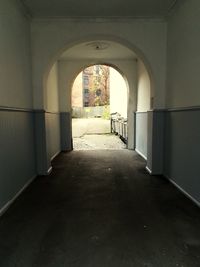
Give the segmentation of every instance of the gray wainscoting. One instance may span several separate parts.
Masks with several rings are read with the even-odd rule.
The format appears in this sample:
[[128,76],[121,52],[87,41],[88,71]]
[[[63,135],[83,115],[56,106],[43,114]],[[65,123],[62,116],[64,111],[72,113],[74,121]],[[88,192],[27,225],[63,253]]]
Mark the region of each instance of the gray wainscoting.
[[147,157],[147,112],[136,112],[135,115],[135,121],[136,125],[135,134],[135,150],[142,156],[146,159]]
[[150,110],[152,111],[148,111],[148,139],[147,144],[148,142],[147,151],[147,169],[150,173],[155,175],[159,175],[163,174],[163,167],[164,143],[164,139],[165,119],[165,111],[163,110]]
[[60,117],[61,141],[61,150],[64,151],[69,151],[73,149],[72,144],[72,128],[71,124],[72,124],[71,116],[70,112],[62,112],[60,113]]
[[193,108],[195,109],[171,110],[166,111],[165,126],[165,144],[164,167],[164,175],[170,179],[174,182],[183,190],[187,193],[193,198],[200,203],[200,108]]
[[35,159],[36,157],[37,174],[40,175],[46,175],[52,170],[50,158],[48,158],[47,153],[47,147],[46,128],[46,122],[45,111],[43,110],[39,110],[35,111],[35,143],[36,147],[35,148],[36,152]]
[[[47,175],[51,169],[51,161],[61,150],[61,114],[59,113],[46,112],[43,110],[35,110],[37,111],[11,108],[0,107],[0,215],[22,190],[26,186],[38,175]],[[67,116],[68,120],[65,120],[65,125],[62,126],[66,128],[69,122],[69,113]],[[67,135],[64,138],[68,139]]]
[[60,117],[60,113],[52,112],[47,112],[44,110],[39,110],[35,111],[35,127],[36,151],[37,173],[40,175],[48,175],[52,169],[51,165],[51,161],[61,150]]
[[32,111],[26,110],[21,110],[5,108],[0,108],[0,209],[12,200],[13,197],[30,181],[36,176],[36,170],[34,144],[34,115]]
[[48,159],[52,160],[61,150],[61,146],[60,129],[60,113],[58,113],[46,112],[45,116],[46,124],[46,133],[47,149],[47,153]]

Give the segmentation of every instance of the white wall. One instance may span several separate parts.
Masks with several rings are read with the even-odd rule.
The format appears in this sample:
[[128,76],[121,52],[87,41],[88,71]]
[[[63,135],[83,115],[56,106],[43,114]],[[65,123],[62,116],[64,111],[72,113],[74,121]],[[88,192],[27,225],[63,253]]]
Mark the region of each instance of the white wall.
[[189,1],[182,1],[181,5],[177,9],[174,13],[169,19],[168,26],[168,42],[167,85],[167,92],[166,101],[167,107],[171,108],[176,107],[186,107],[191,106],[200,105],[200,77],[199,73],[200,65],[200,55],[199,51],[200,45],[200,4],[199,0],[191,0]]
[[72,107],[83,107],[83,83],[82,78],[83,72],[81,71],[76,78],[73,84],[72,91],[71,101],[72,103]]
[[144,65],[141,61],[142,60],[138,60],[138,77],[137,96],[137,111],[141,112],[145,112],[149,110],[150,108],[150,99],[151,95],[150,80],[148,73]]
[[141,61],[142,60],[138,60],[137,69],[137,75],[138,73],[137,80],[137,111],[135,115],[136,119],[136,132],[135,147],[136,151],[142,155],[146,160],[147,156],[147,149],[148,143],[147,145],[148,135],[148,128],[147,126],[148,122],[147,117],[147,111],[150,110],[150,100],[151,96],[150,79],[149,75],[144,65]]
[[45,117],[46,139],[47,158],[47,162],[50,162],[61,150],[61,143],[60,128],[60,124],[59,103],[59,89],[58,68],[58,62],[55,62],[50,71],[47,80],[47,90],[45,91],[46,95],[46,105],[45,110],[46,112]]
[[127,19],[123,20],[117,19],[66,19],[34,19],[32,22],[32,47],[33,69],[34,102],[34,107],[41,109],[44,105],[44,97],[43,90],[44,74],[48,68],[57,58],[63,50],[68,48],[78,43],[101,39],[102,40],[109,40],[121,43],[123,45],[135,50],[139,57],[143,57],[147,64],[147,66],[151,67],[153,79],[153,84],[155,91],[155,107],[164,107],[164,96],[166,77],[166,21],[156,19]]
[[113,68],[110,68],[110,112],[112,113],[116,112],[120,113],[122,117],[127,118],[127,111],[128,97],[128,89],[125,81],[121,74]]
[[59,97],[58,80],[58,66],[57,62],[56,62],[51,69],[49,75],[47,79],[47,83],[46,98],[46,109],[47,111],[51,111],[55,112],[59,111]]
[[29,20],[25,16],[21,6],[19,6],[18,1],[12,0],[0,0],[0,34],[1,38],[0,43],[0,106],[16,107],[25,108],[32,108],[32,98],[31,77],[30,44],[30,25]]

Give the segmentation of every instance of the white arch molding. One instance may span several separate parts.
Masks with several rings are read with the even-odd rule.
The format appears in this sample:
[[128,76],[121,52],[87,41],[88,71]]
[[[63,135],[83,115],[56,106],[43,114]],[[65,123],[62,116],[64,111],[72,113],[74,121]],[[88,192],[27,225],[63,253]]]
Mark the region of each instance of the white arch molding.
[[[148,73],[150,79],[151,99],[153,99],[155,94],[154,85],[155,85],[153,72],[151,66],[151,65],[147,58],[141,49],[140,49],[134,44],[126,40],[114,35],[91,35],[87,36],[83,37],[85,38],[76,39],[68,43],[62,47],[57,51],[55,51],[55,53],[48,61],[44,70],[43,77],[43,95],[44,107],[46,106],[45,104],[46,100],[45,97],[45,93],[47,90],[47,86],[46,88],[48,76],[52,67],[54,64],[61,56],[64,52],[72,48],[77,45],[88,42],[101,41],[101,40],[106,41],[111,41],[121,45],[127,48],[132,51],[136,55],[138,59],[142,61]],[[112,65],[112,63],[107,62],[99,60],[98,62],[92,62],[92,64],[101,64],[106,63],[104,64]],[[153,108],[153,106],[150,107]]]
[[[123,62],[116,63],[115,60],[107,60],[103,59],[93,60],[81,60],[76,63],[77,66],[72,66],[70,72],[64,74],[66,77],[66,88],[59,88],[60,100],[60,111],[65,112],[71,113],[71,90],[75,79],[80,71],[89,66],[99,64],[104,64],[112,67],[118,71],[124,78],[127,86],[128,92],[128,110],[127,114],[128,120],[128,149],[135,149],[135,124],[134,117],[133,113],[137,111],[137,89],[136,64],[132,63],[132,66],[125,66],[128,65]],[[94,42],[96,41],[101,42],[111,41],[124,47],[132,51],[134,56],[136,55],[138,59],[145,58],[142,52],[137,48],[133,45],[126,41],[114,36],[101,36],[97,35],[92,37],[87,37],[83,39],[74,41],[63,48],[52,58],[44,75],[43,83],[44,83],[44,100],[47,101],[47,81],[48,75],[53,65],[61,56],[65,52],[70,49],[72,49],[78,45]],[[72,135],[71,122],[70,125],[70,136],[68,136],[68,144],[70,139],[72,140]],[[152,76],[149,75],[150,80],[151,84],[151,89],[153,82]],[[149,72],[147,68],[148,74],[151,73],[151,69],[149,66]],[[66,104],[62,102],[66,100]],[[45,102],[45,108],[47,105]],[[148,61],[145,59],[146,63]],[[69,143],[72,144],[72,141]],[[143,64],[145,64],[143,60]],[[151,95],[152,98],[152,92]]]
[[[128,91],[129,98],[128,107],[128,123],[129,127],[128,134],[128,149],[135,149],[135,126],[134,113],[137,108],[137,73],[136,69],[137,65],[137,59],[142,61],[146,69],[150,79],[151,97],[154,97],[154,76],[150,64],[142,51],[133,44],[123,39],[116,36],[110,35],[93,35],[91,36],[87,36],[83,38],[73,40],[63,47],[53,55],[46,64],[43,75],[43,92],[42,90],[43,98],[42,96],[43,101],[44,111],[46,107],[47,85],[48,76],[53,66],[58,60],[64,52],[74,47],[83,43],[98,41],[107,41],[113,42],[122,46],[129,49],[132,53],[138,57],[133,63],[133,59],[130,66],[126,66],[127,63],[122,62],[115,62],[118,60],[111,60],[99,59],[94,61],[88,60],[90,61],[85,60],[85,62],[81,61],[77,61],[75,66],[71,69],[70,75],[65,74],[65,78],[68,82],[67,86],[59,87],[60,101],[61,105],[59,110],[60,116],[61,150],[72,150],[72,137],[71,118],[70,113],[71,109],[71,91],[73,83],[75,79],[79,72],[88,66],[98,64],[102,64],[110,66],[117,70],[124,78],[126,82]],[[48,154],[48,146],[47,151],[46,161],[48,166],[51,158]],[[47,136],[51,130],[47,124],[47,130],[44,126],[44,131],[48,132]],[[70,92],[70,95],[67,96],[67,92]],[[68,98],[68,104],[65,103]],[[149,144],[148,147],[152,147]],[[45,124],[45,117],[44,122]]]

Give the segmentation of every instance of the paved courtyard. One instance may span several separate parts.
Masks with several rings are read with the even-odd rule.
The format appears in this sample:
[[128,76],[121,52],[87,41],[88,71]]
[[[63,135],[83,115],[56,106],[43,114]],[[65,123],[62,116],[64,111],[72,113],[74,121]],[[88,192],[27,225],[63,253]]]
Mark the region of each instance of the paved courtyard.
[[81,119],[72,119],[72,129],[73,137],[82,137],[83,135],[92,134],[109,134],[110,132],[110,120],[108,120],[100,118],[85,118]]
[[120,137],[113,134],[101,134],[97,135],[85,135],[82,137],[77,137],[73,138],[73,149],[76,150],[105,150],[103,149],[112,150],[125,149],[126,147],[126,145],[121,141]]
[[73,119],[72,121],[73,143],[73,149],[76,150],[99,150],[103,149],[112,150],[125,149],[126,145],[123,143],[119,137],[115,135],[110,133],[110,120],[107,120],[99,118],[89,118],[85,119]]

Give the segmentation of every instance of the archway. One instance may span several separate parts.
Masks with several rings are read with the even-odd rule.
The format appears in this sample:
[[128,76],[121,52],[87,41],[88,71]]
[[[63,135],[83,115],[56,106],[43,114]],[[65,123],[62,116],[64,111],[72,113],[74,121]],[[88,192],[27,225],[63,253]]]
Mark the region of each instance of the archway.
[[[152,97],[152,80],[145,65],[134,52],[120,43],[115,42],[108,40],[95,40],[93,41],[80,43],[71,47],[63,53],[56,61],[51,69],[44,85],[46,92],[46,105],[47,109],[50,113],[54,110],[49,110],[50,104],[52,99],[58,99],[56,106],[56,112],[60,112],[61,116],[60,122],[61,150],[72,150],[71,113],[71,90],[74,80],[77,75],[83,68],[96,64],[105,64],[113,67],[114,66],[125,78],[128,85],[129,92],[128,105],[128,149],[136,149],[136,137],[137,131],[136,131],[139,118],[136,119],[138,91],[138,65],[142,63],[149,80],[149,88],[150,92],[149,97],[149,104]],[[54,81],[54,87],[58,91],[55,98],[55,94],[51,94],[49,91],[54,89],[50,85]],[[147,138],[145,140],[145,147],[147,147]],[[56,130],[51,128],[49,132]],[[146,127],[146,137],[147,135],[147,125]]]
[[[143,63],[148,74],[150,81],[151,106],[152,109],[154,105],[155,83],[153,72],[151,65],[148,59],[140,48],[134,44],[129,42],[129,41],[118,36],[110,34],[109,35],[103,34],[100,35],[96,34],[91,35],[93,36],[87,35],[84,38],[76,39],[62,46],[61,48],[57,49],[50,59],[46,63],[45,70],[42,77],[44,98],[44,106],[46,102],[46,92],[47,88],[46,86],[49,73],[55,63],[62,58],[68,58],[72,59],[74,58],[78,58],[79,53],[74,52],[72,51],[77,51],[76,47],[77,48],[83,51],[82,55],[79,59],[87,58],[87,53],[85,58],[84,50],[82,50],[83,46],[89,47],[93,47],[96,51],[100,51],[105,49],[108,43],[114,44],[118,46],[116,50],[117,51],[115,59],[119,57],[117,56],[121,53],[120,48],[124,48],[127,50],[125,58],[132,58],[133,56]],[[90,61],[86,65],[90,65],[98,63],[99,64],[104,64],[108,58],[101,56],[99,57],[92,57],[94,58],[89,57]]]
[[81,71],[75,79],[72,88],[71,100],[72,112],[72,127],[73,149],[78,150],[115,149],[116,150],[126,148],[127,140],[128,136],[127,131],[127,119],[128,91],[127,84],[121,74],[113,67],[100,64],[89,66]]

